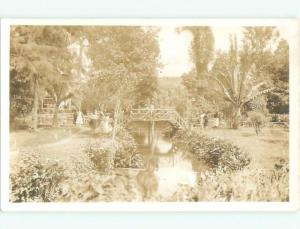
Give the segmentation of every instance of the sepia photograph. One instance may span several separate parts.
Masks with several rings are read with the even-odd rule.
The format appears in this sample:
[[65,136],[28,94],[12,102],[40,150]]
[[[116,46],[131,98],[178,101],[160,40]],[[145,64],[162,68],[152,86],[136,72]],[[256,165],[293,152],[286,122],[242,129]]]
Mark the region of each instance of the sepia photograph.
[[290,143],[290,89],[291,55],[291,42],[297,34],[289,23],[239,23],[237,18],[234,23],[223,23],[221,19],[214,23],[138,23],[100,23],[96,24],[24,23],[7,23],[6,40],[7,59],[2,64],[7,70],[1,78],[2,84],[5,77],[7,94],[4,119],[7,124],[7,134],[2,136],[8,148],[0,151],[5,179],[1,179],[2,194],[6,192],[7,204],[80,203],[136,203],[213,203],[259,202],[289,203],[291,199],[291,160]]

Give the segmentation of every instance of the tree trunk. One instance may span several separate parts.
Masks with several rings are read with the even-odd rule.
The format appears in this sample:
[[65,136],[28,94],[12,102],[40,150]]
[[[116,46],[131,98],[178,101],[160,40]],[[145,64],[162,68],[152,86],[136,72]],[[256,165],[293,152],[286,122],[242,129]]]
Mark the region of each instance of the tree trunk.
[[58,127],[58,116],[59,104],[60,103],[56,102],[54,110],[53,121],[52,123],[53,127]]
[[120,104],[120,99],[118,99],[115,106],[114,113],[114,120],[112,134],[112,140],[115,141],[115,138],[117,130],[119,114]]
[[37,130],[38,122],[38,84],[37,79],[38,78],[34,77],[34,97],[32,113],[32,126],[33,130]]
[[233,117],[232,128],[234,129],[238,129],[240,124],[241,116],[241,107],[239,106],[237,106],[233,108]]

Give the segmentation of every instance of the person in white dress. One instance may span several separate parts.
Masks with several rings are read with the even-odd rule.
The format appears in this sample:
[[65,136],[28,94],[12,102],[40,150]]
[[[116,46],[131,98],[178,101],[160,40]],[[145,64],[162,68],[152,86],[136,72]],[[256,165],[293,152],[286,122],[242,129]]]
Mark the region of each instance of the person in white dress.
[[200,115],[200,125],[201,129],[204,129],[204,123],[205,113],[204,113]]
[[82,113],[80,110],[77,115],[76,121],[76,125],[77,127],[81,127],[83,124],[83,118]]
[[104,133],[108,133],[112,131],[112,126],[110,124],[110,120],[109,116],[104,116],[101,121],[100,123],[99,130],[99,131]]

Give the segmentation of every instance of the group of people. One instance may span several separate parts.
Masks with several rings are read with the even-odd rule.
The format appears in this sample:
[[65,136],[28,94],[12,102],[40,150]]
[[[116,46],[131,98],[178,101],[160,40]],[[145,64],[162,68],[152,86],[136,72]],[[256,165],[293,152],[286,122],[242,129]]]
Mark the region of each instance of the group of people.
[[[104,115],[103,112],[100,112],[100,113],[96,110],[95,109],[94,113],[89,115],[90,124],[93,128],[94,129],[100,131],[98,132],[108,133],[112,131],[111,120],[109,116],[108,115]],[[80,111],[75,111],[73,115],[73,124],[77,127],[81,128],[83,126],[84,122],[84,120],[83,113],[79,110]]]
[[[200,115],[200,125],[202,129],[206,129],[207,128],[209,123],[210,114],[209,112],[205,112]],[[221,113],[217,112],[213,115],[213,128],[218,128],[220,125],[220,114]]]

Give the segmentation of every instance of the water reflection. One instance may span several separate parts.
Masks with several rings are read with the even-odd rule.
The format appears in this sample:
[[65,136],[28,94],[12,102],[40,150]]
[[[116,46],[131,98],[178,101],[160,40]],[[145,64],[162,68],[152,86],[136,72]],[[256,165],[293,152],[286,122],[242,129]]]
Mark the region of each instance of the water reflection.
[[139,130],[139,133],[134,135],[138,144],[138,151],[143,154],[146,163],[145,170],[141,171],[137,176],[137,181],[141,188],[143,193],[143,200],[150,200],[155,194],[163,197],[172,195],[178,189],[179,185],[186,184],[190,186],[195,186],[197,179],[197,174],[203,167],[190,153],[176,147],[172,143],[170,139],[162,127],[158,125],[155,130],[155,136],[151,143],[149,140],[148,132],[146,129],[143,131]]

